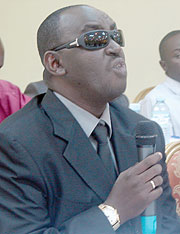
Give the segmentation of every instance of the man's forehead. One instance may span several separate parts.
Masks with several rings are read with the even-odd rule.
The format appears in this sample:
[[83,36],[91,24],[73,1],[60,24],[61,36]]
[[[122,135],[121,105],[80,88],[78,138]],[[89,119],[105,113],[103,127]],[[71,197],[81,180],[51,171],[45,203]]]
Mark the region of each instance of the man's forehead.
[[177,34],[172,36],[173,37],[168,38],[164,46],[168,49],[173,50],[178,49],[176,48],[180,48],[180,33]]
[[60,19],[60,25],[62,30],[65,29],[69,29],[73,31],[73,29],[74,27],[77,32],[77,26],[79,29],[79,31],[86,31],[93,29],[111,29],[116,28],[116,24],[115,23],[106,13],[99,10],[95,8],[87,6],[82,6],[80,7],[76,7],[67,9],[61,16]]

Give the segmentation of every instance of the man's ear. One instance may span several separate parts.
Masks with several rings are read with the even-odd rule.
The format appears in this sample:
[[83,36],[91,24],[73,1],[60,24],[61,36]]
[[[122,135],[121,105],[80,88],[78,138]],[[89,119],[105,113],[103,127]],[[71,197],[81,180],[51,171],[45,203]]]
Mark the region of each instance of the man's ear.
[[62,60],[57,52],[53,51],[46,51],[44,55],[43,62],[44,65],[49,73],[55,76],[62,76],[66,74],[66,71],[62,64]]
[[162,60],[159,61],[159,62],[164,71],[167,72],[167,68],[168,70],[166,62]]

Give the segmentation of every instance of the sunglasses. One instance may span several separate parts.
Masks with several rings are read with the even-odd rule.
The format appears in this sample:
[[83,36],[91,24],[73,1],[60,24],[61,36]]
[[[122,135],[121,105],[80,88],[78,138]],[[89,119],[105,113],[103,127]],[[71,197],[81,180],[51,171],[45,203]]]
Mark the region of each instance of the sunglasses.
[[77,38],[73,41],[60,46],[54,48],[53,50],[56,51],[66,48],[68,49],[77,47],[81,47],[80,46],[88,50],[95,50],[100,49],[105,47],[109,44],[110,40],[111,39],[112,39],[123,48],[125,44],[123,34],[121,30],[107,30],[109,31],[101,30],[93,30],[95,31],[90,31],[83,34],[78,38]]

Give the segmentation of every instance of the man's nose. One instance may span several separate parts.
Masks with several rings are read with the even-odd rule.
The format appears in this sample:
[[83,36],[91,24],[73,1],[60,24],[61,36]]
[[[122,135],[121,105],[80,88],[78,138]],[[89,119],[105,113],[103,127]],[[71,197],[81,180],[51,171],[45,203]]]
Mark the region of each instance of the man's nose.
[[120,57],[125,58],[125,57],[122,47],[116,42],[112,39],[111,39],[108,45],[105,49],[107,55],[115,56],[119,56]]

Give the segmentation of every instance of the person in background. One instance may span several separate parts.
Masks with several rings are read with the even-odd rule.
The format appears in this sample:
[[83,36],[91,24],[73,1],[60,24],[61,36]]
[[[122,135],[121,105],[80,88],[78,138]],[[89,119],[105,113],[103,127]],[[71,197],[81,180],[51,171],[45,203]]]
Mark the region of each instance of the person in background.
[[123,50],[124,42],[122,31],[117,29],[116,23],[105,13],[93,7],[85,5],[74,5],[57,10],[47,17],[39,27],[37,37],[39,53],[46,72],[47,93],[39,95],[31,100],[26,106],[2,123],[0,129],[0,233],[15,234],[25,233],[48,234],[52,233],[69,234],[130,234],[141,233],[140,215],[151,202],[157,199],[157,234],[177,234],[180,229],[176,219],[175,202],[171,195],[166,168],[164,149],[164,141],[160,127],[152,122],[157,135],[157,152],[138,163],[138,158],[135,137],[135,129],[138,122],[146,118],[121,105],[113,105],[113,100],[118,97],[125,91],[127,74],[124,54]]
[[4,49],[1,39],[0,40],[0,68],[2,68],[4,63]]
[[[4,80],[0,80],[0,123],[7,117],[22,108],[25,104],[31,100],[32,99],[28,96],[23,94],[18,87],[10,82]],[[4,63],[4,48],[1,39],[0,40],[0,68],[2,68]]]
[[148,93],[143,100],[140,101],[141,109],[141,114],[149,118],[151,118],[152,109],[156,102],[159,97],[163,98],[168,107],[170,112],[173,130],[173,135],[180,138],[180,117],[179,119],[180,113],[180,42],[179,44],[180,38],[180,30],[175,30],[177,31],[172,31],[165,35],[161,41],[159,47],[160,60],[160,64],[165,73],[165,81],[156,86],[153,90]]

